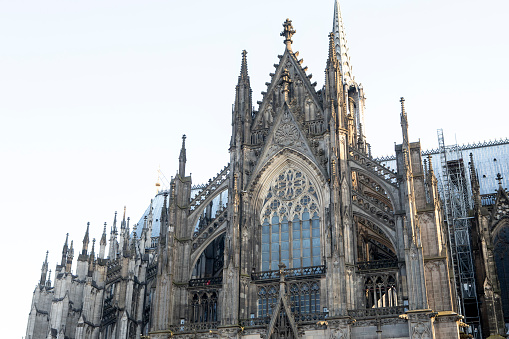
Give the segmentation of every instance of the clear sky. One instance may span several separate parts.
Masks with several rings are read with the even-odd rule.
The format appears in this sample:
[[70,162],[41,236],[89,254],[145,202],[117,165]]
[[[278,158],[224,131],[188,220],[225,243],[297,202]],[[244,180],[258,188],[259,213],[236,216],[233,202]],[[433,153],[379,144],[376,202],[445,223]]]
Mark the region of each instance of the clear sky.
[[[110,226],[115,212],[127,207],[127,213],[136,223],[154,195],[158,166],[169,179],[177,169],[181,135],[187,134],[187,166],[195,184],[204,182],[217,173],[229,160],[228,147],[231,130],[231,113],[242,50],[246,48],[255,106],[284,47],[280,34],[285,18],[291,18],[296,31],[293,49],[298,50],[319,88],[323,85],[329,33],[332,29],[333,1],[277,0],[113,1],[0,0],[0,185],[0,214],[3,225],[1,252],[3,275],[0,281],[3,296],[0,317],[5,338],[19,338],[25,335],[32,293],[39,277],[46,250],[50,251],[50,268],[54,271],[67,231],[75,242],[76,260],[87,223],[91,221],[91,237],[100,238],[104,221]],[[342,0],[341,5],[355,78],[364,88],[366,95],[366,134],[375,155],[393,154],[394,142],[401,143],[399,98],[404,95],[410,124],[410,138],[415,141],[420,139],[424,148],[437,148],[437,128],[443,128],[446,144],[472,142],[507,137],[509,84],[508,54],[509,4],[506,0]]]

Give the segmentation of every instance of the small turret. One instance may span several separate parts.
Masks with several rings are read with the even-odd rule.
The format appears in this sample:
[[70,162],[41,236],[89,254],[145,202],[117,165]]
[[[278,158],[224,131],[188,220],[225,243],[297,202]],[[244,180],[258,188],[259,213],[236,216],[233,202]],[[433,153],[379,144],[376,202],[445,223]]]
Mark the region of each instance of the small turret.
[[46,254],[45,260],[42,265],[41,271],[40,286],[44,286],[45,285],[48,269],[48,255],[49,251],[47,251]]

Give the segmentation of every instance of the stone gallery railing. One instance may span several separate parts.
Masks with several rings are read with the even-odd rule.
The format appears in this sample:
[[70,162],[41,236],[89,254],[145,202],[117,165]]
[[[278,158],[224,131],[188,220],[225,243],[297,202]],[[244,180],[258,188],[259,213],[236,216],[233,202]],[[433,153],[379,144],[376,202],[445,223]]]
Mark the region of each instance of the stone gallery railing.
[[[284,269],[285,278],[290,280],[293,279],[321,276],[326,273],[326,268],[323,264],[319,266],[315,266],[300,268]],[[270,270],[272,271],[267,271],[252,273],[251,277],[253,281],[257,281],[278,280],[280,277],[280,270]]]

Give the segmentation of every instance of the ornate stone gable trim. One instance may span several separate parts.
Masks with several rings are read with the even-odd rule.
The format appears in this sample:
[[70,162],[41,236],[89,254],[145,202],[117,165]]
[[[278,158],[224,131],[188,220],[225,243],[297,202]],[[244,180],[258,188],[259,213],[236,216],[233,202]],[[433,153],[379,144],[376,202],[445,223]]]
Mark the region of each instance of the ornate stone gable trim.
[[319,115],[324,116],[322,105],[314,88],[310,81],[311,75],[307,75],[305,71],[308,68],[303,68],[297,58],[298,52],[294,52],[286,50],[280,58],[279,64],[275,64],[276,70],[275,74],[271,74],[271,83],[266,83],[268,87],[266,92],[262,92],[263,98],[261,102],[257,102],[260,106],[258,112],[252,122],[251,128],[255,128],[260,125],[260,122],[263,118],[265,111],[267,110],[269,114],[274,114],[273,110],[273,106],[270,101],[271,95],[278,87],[284,70],[292,68],[295,70],[296,79],[297,83],[296,84],[304,87],[307,93],[306,98],[314,102],[319,111]]
[[247,187],[251,186],[257,182],[261,173],[265,170],[268,163],[281,154],[281,151],[286,149],[294,151],[293,154],[300,154],[302,159],[307,158],[305,163],[310,163],[315,170],[316,168],[318,173],[322,173],[326,178],[327,176],[312,152],[306,138],[300,129],[288,105],[285,103],[282,109],[282,113],[278,117],[270,132],[266,143],[260,155],[258,162],[253,171],[251,182]]

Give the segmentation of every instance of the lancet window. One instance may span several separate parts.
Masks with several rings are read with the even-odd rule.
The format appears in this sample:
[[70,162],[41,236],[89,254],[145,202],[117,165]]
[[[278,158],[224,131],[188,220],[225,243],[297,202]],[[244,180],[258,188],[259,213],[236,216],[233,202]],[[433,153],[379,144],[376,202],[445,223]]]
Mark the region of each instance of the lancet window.
[[505,225],[501,230],[495,237],[494,242],[494,254],[501,291],[501,295],[503,310],[506,324],[509,322],[509,225]]
[[214,290],[213,292],[197,292],[192,295],[191,303],[191,322],[217,322],[217,309],[218,299],[217,294]]
[[374,308],[393,307],[398,306],[397,295],[396,283],[396,279],[394,274],[381,274],[379,275],[369,276],[365,278],[365,294],[366,308]]
[[261,218],[261,265],[262,271],[277,270],[279,263],[283,263],[289,268],[297,268],[321,265],[320,244],[320,211],[316,189],[312,183],[302,171],[290,168],[285,170],[273,180],[264,202]]

